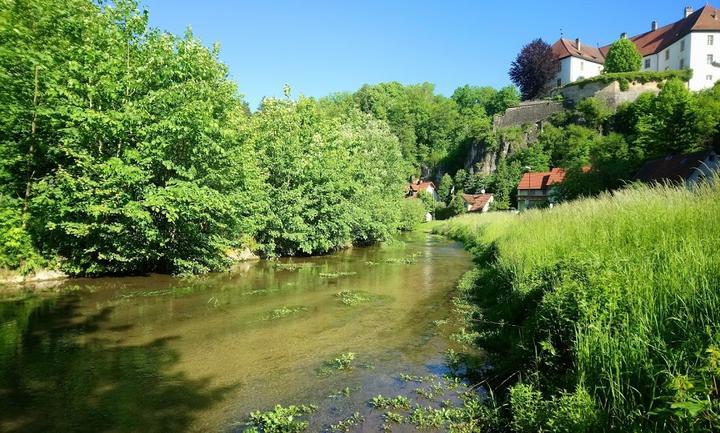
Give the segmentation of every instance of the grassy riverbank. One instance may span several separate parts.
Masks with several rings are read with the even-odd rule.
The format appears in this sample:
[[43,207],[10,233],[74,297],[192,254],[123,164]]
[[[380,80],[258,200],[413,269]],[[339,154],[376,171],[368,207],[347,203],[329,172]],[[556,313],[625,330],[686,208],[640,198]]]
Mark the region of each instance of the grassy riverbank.
[[490,351],[493,368],[482,377],[496,390],[499,403],[506,404],[502,431],[708,431],[720,428],[718,380],[720,373],[720,185],[704,187],[692,192],[684,189],[638,187],[594,199],[582,200],[544,211],[531,211],[520,215],[498,214],[461,216],[436,226],[435,231],[464,242],[473,252],[479,266],[462,281],[459,292],[465,296],[467,327],[463,332],[476,344]]

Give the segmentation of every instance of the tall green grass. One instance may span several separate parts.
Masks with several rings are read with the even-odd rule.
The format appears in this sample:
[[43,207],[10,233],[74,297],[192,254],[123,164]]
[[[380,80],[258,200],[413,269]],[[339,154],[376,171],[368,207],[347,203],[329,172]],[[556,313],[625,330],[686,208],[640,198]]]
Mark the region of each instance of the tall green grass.
[[[542,210],[534,210],[519,215],[507,214],[464,215],[437,227],[436,231],[464,241],[477,255],[484,272],[479,272],[472,297],[477,306],[475,321],[480,337],[478,343],[495,352],[497,369],[507,375],[513,372],[542,397],[536,405],[543,405],[563,395],[588,389],[598,415],[592,429],[622,431],[711,431],[720,429],[720,224],[720,181],[713,186],[700,186],[691,191],[683,188],[635,186],[618,192]],[[527,428],[549,428],[553,415],[549,412],[534,418],[538,424]]]

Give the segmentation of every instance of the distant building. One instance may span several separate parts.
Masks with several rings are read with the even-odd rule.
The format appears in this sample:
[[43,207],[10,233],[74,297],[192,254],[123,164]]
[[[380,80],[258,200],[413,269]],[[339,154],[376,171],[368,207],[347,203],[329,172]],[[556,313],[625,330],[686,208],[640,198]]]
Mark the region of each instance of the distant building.
[[647,183],[674,183],[678,184],[693,185],[704,179],[711,177],[720,167],[718,155],[713,150],[707,150],[684,155],[672,155],[659,159],[647,161],[636,174],[635,179]]
[[426,181],[418,180],[408,184],[408,191],[406,195],[408,197],[417,197],[417,193],[424,191],[431,195],[435,201],[439,200],[436,187],[432,181]]
[[491,204],[494,200],[494,194],[486,194],[483,189],[480,194],[462,194],[462,198],[466,205],[466,212],[477,212],[484,213],[488,211]]
[[[660,27],[656,21],[652,22],[649,31],[629,38],[637,47],[643,57],[641,71],[656,71],[693,69],[693,76],[689,83],[689,89],[696,91],[711,87],[720,79],[720,9],[707,5],[694,12],[692,7],[685,7],[683,18],[673,23]],[[579,38],[573,41],[562,38],[553,45],[553,55],[559,62],[559,71],[552,85],[559,87],[581,79],[595,76],[601,73],[610,45],[598,48],[584,44]]]
[[553,202],[553,198],[555,187],[565,179],[566,172],[561,168],[554,168],[547,172],[529,172],[524,174],[518,185],[517,194],[518,210],[523,210],[538,207],[543,207]]

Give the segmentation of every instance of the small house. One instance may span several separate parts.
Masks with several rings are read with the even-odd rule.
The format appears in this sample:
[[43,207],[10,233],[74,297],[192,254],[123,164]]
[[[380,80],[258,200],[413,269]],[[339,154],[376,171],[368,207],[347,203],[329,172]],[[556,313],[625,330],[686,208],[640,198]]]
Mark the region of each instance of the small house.
[[635,177],[636,180],[647,183],[666,183],[683,184],[689,186],[696,184],[704,179],[711,177],[720,167],[717,154],[712,150],[706,150],[683,155],[670,155],[664,158],[647,161],[638,172]]
[[434,183],[431,181],[416,180],[408,184],[408,188],[407,197],[411,197],[415,198],[420,192],[424,191],[431,195],[435,201],[439,200],[439,197],[437,193],[437,189]]
[[565,170],[561,168],[553,168],[548,172],[528,172],[523,175],[518,185],[517,194],[518,210],[523,210],[538,207],[542,207],[553,203],[553,195],[556,186],[563,182],[566,174]]
[[466,211],[472,213],[470,212],[475,212],[484,213],[488,211],[491,204],[494,200],[494,194],[486,194],[483,189],[480,194],[462,194],[462,198],[466,205]]

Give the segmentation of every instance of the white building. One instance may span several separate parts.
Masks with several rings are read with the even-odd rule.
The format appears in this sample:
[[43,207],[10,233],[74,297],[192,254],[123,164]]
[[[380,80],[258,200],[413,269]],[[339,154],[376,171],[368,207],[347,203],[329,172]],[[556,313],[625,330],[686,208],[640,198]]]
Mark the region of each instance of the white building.
[[559,60],[559,70],[555,80],[554,86],[560,87],[578,80],[595,76],[600,74],[603,69],[604,57],[599,48],[594,47],[583,44],[579,39],[572,41],[562,38],[552,46],[553,56]]
[[[653,20],[649,31],[629,38],[636,46],[643,57],[641,71],[654,71],[677,70],[688,68],[693,69],[693,77],[688,85],[690,89],[696,91],[711,87],[720,79],[720,9],[707,5],[694,12],[691,7],[685,7],[683,18],[676,22],[661,27]],[[561,86],[583,78],[587,78],[598,75],[602,72],[602,65],[611,45],[599,48],[589,47],[577,40],[573,42],[565,39],[561,39],[553,45],[553,56],[559,60],[560,66],[554,85]]]

